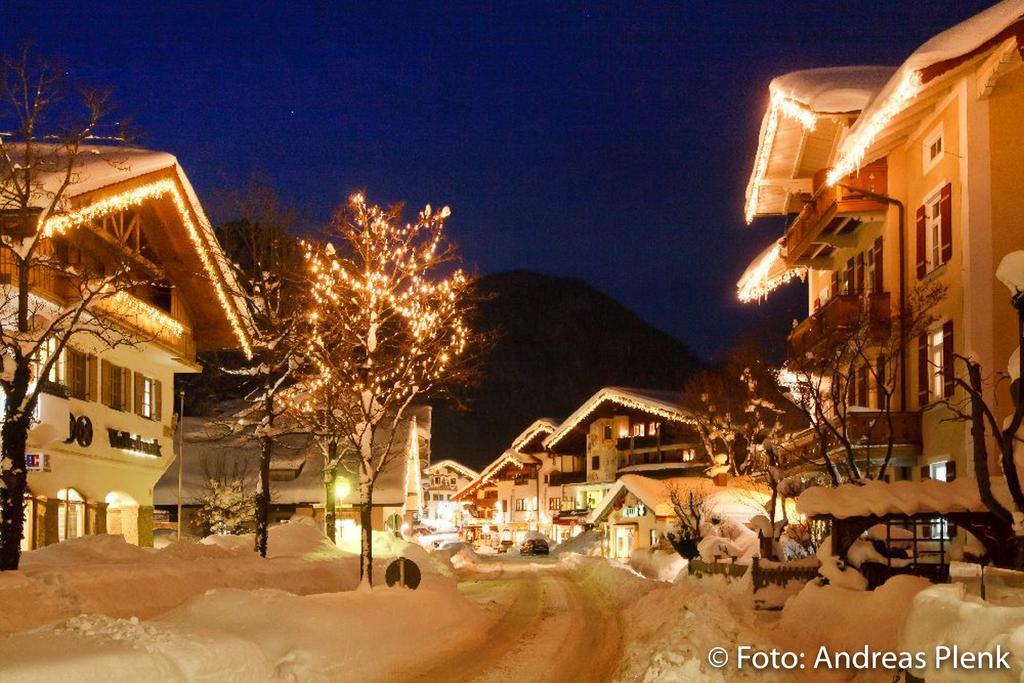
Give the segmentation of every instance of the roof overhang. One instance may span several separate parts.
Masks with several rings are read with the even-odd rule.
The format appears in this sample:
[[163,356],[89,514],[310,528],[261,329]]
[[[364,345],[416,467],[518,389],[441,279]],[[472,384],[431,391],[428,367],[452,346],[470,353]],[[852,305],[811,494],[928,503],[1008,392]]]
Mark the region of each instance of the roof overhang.
[[183,170],[173,155],[141,149],[96,146],[85,148],[77,159],[69,184],[62,189],[59,149],[52,151],[56,171],[40,174],[34,192],[34,203],[47,208],[59,197],[53,212],[41,214],[39,228],[45,235],[58,235],[127,208],[141,208],[152,213],[163,226],[163,235],[148,235],[166,255],[164,266],[175,286],[180,287],[193,311],[194,336],[202,348],[240,348],[247,357],[251,356],[250,323],[231,269],[196,194]]
[[655,417],[682,424],[696,424],[696,420],[689,411],[683,408],[678,402],[645,395],[642,391],[619,387],[604,387],[596,393],[575,411],[553,432],[544,441],[544,448],[550,451],[556,451],[558,447],[580,428],[585,427],[584,421],[606,404],[611,404],[624,408],[644,412]]
[[515,438],[512,443],[511,448],[516,451],[523,452],[542,447],[544,438],[556,430],[559,424],[556,420],[549,418],[541,418],[536,420]]

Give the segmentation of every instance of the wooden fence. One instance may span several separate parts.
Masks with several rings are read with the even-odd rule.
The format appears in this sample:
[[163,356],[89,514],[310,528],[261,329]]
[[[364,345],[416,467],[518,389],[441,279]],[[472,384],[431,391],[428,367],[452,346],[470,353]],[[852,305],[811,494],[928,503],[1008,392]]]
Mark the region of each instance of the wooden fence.
[[695,558],[688,563],[688,573],[698,578],[708,575],[721,575],[730,579],[743,577],[750,568],[754,594],[760,589],[773,585],[782,587],[791,582],[800,582],[805,583],[817,577],[819,567],[805,564],[773,563],[769,566],[764,566],[759,558],[754,558],[751,565],[720,561],[708,562]]

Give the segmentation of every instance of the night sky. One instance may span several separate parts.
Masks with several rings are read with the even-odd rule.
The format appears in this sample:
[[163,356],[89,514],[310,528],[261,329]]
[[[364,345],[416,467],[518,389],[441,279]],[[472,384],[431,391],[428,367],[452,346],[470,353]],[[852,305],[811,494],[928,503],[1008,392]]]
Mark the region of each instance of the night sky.
[[454,212],[449,225],[470,266],[484,273],[522,267],[581,277],[704,354],[709,356],[778,311],[799,313],[799,284],[762,307],[736,304],[733,285],[748,262],[781,228],[775,220],[744,228],[741,206],[771,77],[801,68],[850,64],[897,64],[928,37],[992,4],[981,0],[912,1],[626,2],[615,4],[565,2],[357,3],[241,2],[61,2],[2,0],[0,28],[7,51],[29,38],[42,55],[62,60],[76,80],[112,88],[119,108],[143,133],[141,144],[176,154],[204,199],[258,171],[271,179],[284,197],[306,206],[321,220],[354,189],[365,187],[372,201],[449,204]]

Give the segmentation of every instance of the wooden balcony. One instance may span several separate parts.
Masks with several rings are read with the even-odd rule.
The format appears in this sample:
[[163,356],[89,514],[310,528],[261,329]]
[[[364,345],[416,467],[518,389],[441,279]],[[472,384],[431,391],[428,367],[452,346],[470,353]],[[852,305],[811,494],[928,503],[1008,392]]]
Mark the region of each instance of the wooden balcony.
[[562,486],[572,484],[576,484],[584,482],[586,478],[586,471],[568,472],[557,471],[550,474],[549,481],[549,486]]
[[[847,433],[853,443],[865,443],[875,446],[883,446],[888,443],[889,427],[885,415],[873,410],[847,411]],[[916,412],[893,412],[891,415],[893,440],[894,444],[904,444],[921,445],[922,436],[921,415]]]
[[813,259],[826,256],[837,247],[852,246],[855,238],[852,234],[862,224],[884,219],[887,204],[857,191],[857,188],[884,195],[887,191],[887,166],[884,158],[862,168],[859,173],[848,176],[835,186],[825,187],[824,183],[827,170],[823,169],[815,175],[813,183],[813,199],[805,205],[783,237],[783,256],[790,265],[809,265]]
[[880,340],[890,331],[892,315],[889,292],[876,292],[865,295],[857,294],[847,294],[835,296],[817,311],[795,327],[789,337],[790,359],[797,360],[805,357],[807,353],[825,345],[842,339],[868,325],[868,333]]

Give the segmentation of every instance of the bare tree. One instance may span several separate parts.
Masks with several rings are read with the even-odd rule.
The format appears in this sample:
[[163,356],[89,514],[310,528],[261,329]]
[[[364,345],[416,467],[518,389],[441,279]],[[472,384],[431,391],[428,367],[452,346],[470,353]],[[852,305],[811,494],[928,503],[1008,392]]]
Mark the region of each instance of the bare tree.
[[235,219],[220,226],[219,237],[232,262],[237,298],[244,302],[251,322],[250,333],[253,357],[251,362],[240,368],[223,368],[227,372],[245,377],[248,390],[247,408],[235,416],[234,429],[248,434],[259,445],[259,462],[255,503],[255,550],[265,557],[267,552],[269,513],[271,494],[270,470],[276,441],[284,434],[295,431],[294,422],[284,417],[289,406],[282,395],[295,380],[302,363],[304,343],[302,334],[306,319],[306,286],[303,275],[304,266],[301,246],[294,234],[299,222],[297,211],[282,204],[270,186],[253,179],[243,191],[230,193],[227,199],[227,209]]
[[401,223],[401,206],[386,208],[366,203],[363,194],[354,194],[345,208],[337,212],[327,232],[325,245],[306,243],[313,302],[309,314],[312,330],[308,352],[313,368],[306,409],[322,412],[327,429],[348,445],[347,450],[358,458],[362,534],[360,571],[363,583],[372,584],[372,540],[371,517],[374,487],[378,478],[402,451],[394,447],[400,425],[413,401],[458,382],[469,371],[464,361],[473,336],[466,322],[468,277],[455,266],[455,246],[444,240],[444,222],[450,212],[447,207],[435,212],[427,205],[411,223]]
[[831,327],[819,331],[821,338],[816,346],[791,358],[779,380],[788,388],[791,401],[807,418],[817,440],[817,457],[835,486],[845,480],[883,479],[890,465],[896,444],[895,413],[906,409],[894,399],[901,383],[901,364],[910,341],[931,328],[935,322],[934,307],[945,295],[945,288],[937,283],[924,283],[913,290],[903,311],[890,311],[884,299],[865,298],[857,301],[855,315],[844,316],[839,323],[821,322]]
[[[33,57],[26,47],[15,58],[5,58],[0,66],[0,124],[5,128],[0,140],[0,276],[6,283],[0,285],[0,386],[4,393],[0,479],[0,570],[17,569],[24,526],[24,499],[27,491],[26,442],[40,393],[54,388],[51,380],[68,345],[86,337],[103,348],[139,342],[142,337],[127,333],[123,324],[134,315],[121,296],[150,282],[151,276],[136,267],[128,249],[115,246],[108,250],[79,250],[79,231],[89,229],[67,214],[69,194],[81,178],[83,161],[94,151],[86,145],[96,141],[108,113],[107,96],[90,90],[73,91],[63,79],[63,71]],[[119,164],[116,155],[108,154],[92,164]],[[123,138],[115,136],[106,142],[118,142]]]

